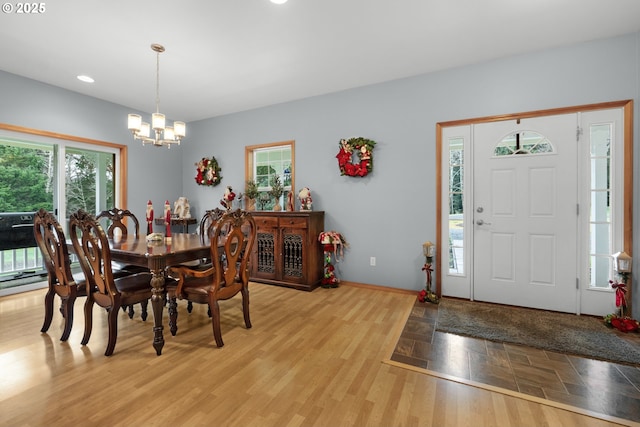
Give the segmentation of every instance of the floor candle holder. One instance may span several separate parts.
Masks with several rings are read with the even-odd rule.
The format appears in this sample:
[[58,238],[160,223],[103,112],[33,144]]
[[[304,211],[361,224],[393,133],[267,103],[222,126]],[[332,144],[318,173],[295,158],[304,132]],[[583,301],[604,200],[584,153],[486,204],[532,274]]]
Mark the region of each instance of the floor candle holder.
[[435,253],[435,246],[432,242],[428,241],[423,244],[423,252],[425,256],[425,263],[421,270],[426,272],[426,284],[425,288],[419,294],[418,298],[420,302],[428,302],[437,304],[439,303],[439,299],[436,294],[432,290],[433,257]]

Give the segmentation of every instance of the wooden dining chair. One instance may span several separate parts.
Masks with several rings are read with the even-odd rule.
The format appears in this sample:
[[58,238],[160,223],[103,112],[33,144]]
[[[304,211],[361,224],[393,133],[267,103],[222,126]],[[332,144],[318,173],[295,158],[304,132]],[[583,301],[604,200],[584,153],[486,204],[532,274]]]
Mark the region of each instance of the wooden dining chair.
[[[122,239],[127,239],[131,228],[131,232],[135,238],[139,238],[140,232],[139,222],[136,216],[128,210],[114,207],[110,209],[101,211],[96,215],[96,219],[103,225],[104,224],[103,228],[109,238],[113,239],[117,238]],[[124,264],[113,262],[114,271],[114,275],[121,277],[127,275],[150,271],[145,267],[128,264]],[[133,318],[134,314],[134,310],[133,306],[122,306],[123,311],[128,310],[129,317]]]
[[199,233],[202,239],[206,237],[212,232],[212,228],[218,221],[227,211],[219,208],[215,208],[211,210],[206,210],[203,216],[200,221],[199,228]]
[[126,209],[114,208],[102,211],[96,215],[96,219],[101,222],[103,218],[107,218],[107,228],[103,227],[108,237],[113,239],[118,233],[124,239],[128,238],[129,230],[129,225],[128,223],[129,219],[132,223],[131,230],[135,238],[139,237],[139,221],[133,213]]
[[249,262],[251,250],[255,241],[256,233],[256,226],[251,212],[239,210],[227,212],[213,225],[210,236],[210,248],[212,267],[206,270],[198,270],[183,266],[171,267],[172,276],[179,278],[177,284],[166,286],[169,303],[170,328],[172,335],[176,335],[177,329],[177,299],[183,299],[195,303],[208,305],[211,315],[213,334],[218,348],[223,346],[220,321],[219,301],[229,299],[241,292],[242,298],[244,319],[247,329],[251,328],[249,308]]
[[[131,228],[131,232],[136,239],[140,237],[139,222],[135,215],[127,209],[113,208],[102,211],[96,215],[96,220],[105,225],[103,228],[110,239],[127,239],[130,232],[129,228]],[[127,271],[131,273],[146,272],[149,270],[145,267],[134,265],[121,265],[114,263],[118,269]],[[127,221],[131,221],[131,226]]]
[[131,306],[141,302],[142,310],[141,318],[146,321],[148,301],[151,297],[151,273],[147,272],[135,273],[118,278],[114,278],[109,243],[106,233],[96,218],[82,209],[70,216],[70,236],[75,252],[78,256],[87,284],[87,299],[84,306],[85,328],[81,344],[86,345],[90,338],[92,330],[92,316],[94,303],[107,310],[109,336],[105,355],[109,356],[113,354],[117,338],[117,325],[119,308],[124,305]]
[[52,323],[55,295],[60,296],[61,300],[60,310],[65,322],[61,341],[66,341],[69,337],[73,325],[74,309],[74,303],[77,297],[86,295],[86,284],[84,280],[76,281],[72,275],[70,258],[63,229],[53,214],[44,209],[40,209],[34,215],[34,233],[37,244],[42,254],[43,262],[48,275],[48,288],[45,298],[45,317],[41,332],[46,333]]
[[[215,208],[211,210],[206,210],[199,223],[198,232],[203,243],[207,237],[213,228],[213,227],[226,211],[219,208]],[[210,257],[202,259],[183,263],[173,267],[189,267],[194,270],[206,271],[212,267]],[[189,300],[187,303],[187,310],[190,314],[193,309],[193,303]],[[171,268],[169,268],[169,274],[171,274]]]

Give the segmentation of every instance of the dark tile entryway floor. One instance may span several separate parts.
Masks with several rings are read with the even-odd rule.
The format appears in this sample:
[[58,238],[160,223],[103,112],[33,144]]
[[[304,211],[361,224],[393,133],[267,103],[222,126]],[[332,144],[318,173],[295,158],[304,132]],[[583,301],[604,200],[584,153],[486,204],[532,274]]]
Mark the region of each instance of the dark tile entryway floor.
[[[438,305],[416,302],[414,306],[390,360],[448,375],[529,395],[640,423],[640,366],[636,366],[612,363],[516,345],[499,343],[435,331]],[[630,334],[628,339],[640,346],[640,334]]]

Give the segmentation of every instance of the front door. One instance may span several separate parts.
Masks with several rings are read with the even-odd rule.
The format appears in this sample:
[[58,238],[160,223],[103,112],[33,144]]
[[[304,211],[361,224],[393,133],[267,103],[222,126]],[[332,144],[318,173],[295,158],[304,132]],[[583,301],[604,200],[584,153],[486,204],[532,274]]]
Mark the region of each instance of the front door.
[[577,168],[577,113],[485,123],[473,126],[473,274],[472,296],[474,300],[576,313],[577,308],[578,246],[577,214],[578,197]]

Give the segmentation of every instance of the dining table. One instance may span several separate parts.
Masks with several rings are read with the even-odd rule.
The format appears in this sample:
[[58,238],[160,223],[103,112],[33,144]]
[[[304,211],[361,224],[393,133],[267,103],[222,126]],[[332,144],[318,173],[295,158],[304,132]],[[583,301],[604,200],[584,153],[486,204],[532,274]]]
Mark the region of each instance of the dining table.
[[156,351],[157,355],[161,355],[164,346],[163,323],[163,311],[166,297],[165,280],[167,267],[191,261],[203,259],[210,256],[210,246],[209,239],[198,234],[178,233],[173,233],[171,237],[158,240],[148,240],[131,236],[124,238],[109,238],[111,257],[113,261],[145,267],[153,274],[150,283],[152,290],[151,302],[154,318],[153,333],[154,331],[153,346]]

